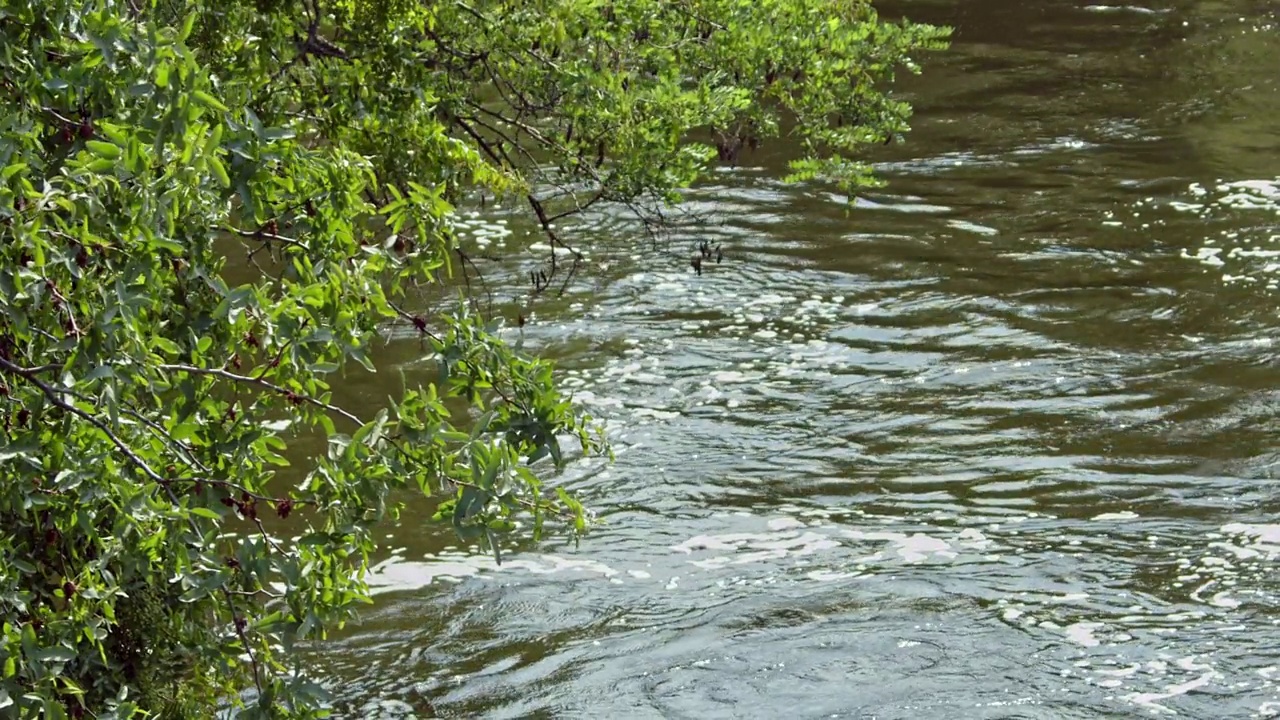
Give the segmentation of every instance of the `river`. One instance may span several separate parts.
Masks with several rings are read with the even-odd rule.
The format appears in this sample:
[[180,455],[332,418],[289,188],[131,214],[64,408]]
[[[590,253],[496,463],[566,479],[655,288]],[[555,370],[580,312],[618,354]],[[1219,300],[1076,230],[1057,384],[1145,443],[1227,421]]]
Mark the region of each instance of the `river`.
[[[558,360],[565,384],[608,429],[618,460],[578,459],[552,481],[578,491],[604,522],[577,546],[557,539],[511,545],[501,566],[429,523],[421,500],[388,533],[372,579],[378,595],[362,620],[308,655],[342,699],[344,716],[711,718],[1088,718],[1173,715],[1203,719],[1280,716],[1280,418],[1280,376],[1275,347],[1280,311],[1280,9],[1264,0],[1145,0],[1125,7],[1082,0],[902,0],[879,4],[884,14],[955,26],[952,50],[925,57],[926,74],[899,83],[917,110],[909,139],[873,155],[889,185],[846,204],[826,188],[780,182],[791,147],[764,147],[690,193],[691,219],[656,246],[620,213],[599,212],[565,229],[592,261],[563,299],[541,300],[524,332],[526,346]],[[519,294],[538,239],[524,211],[487,207],[466,238],[509,258],[488,276],[500,303]],[[416,340],[386,347],[379,376],[344,388],[352,402],[376,404],[401,385],[397,370],[431,377]],[[686,258],[698,242],[722,243],[726,259],[695,276]]]

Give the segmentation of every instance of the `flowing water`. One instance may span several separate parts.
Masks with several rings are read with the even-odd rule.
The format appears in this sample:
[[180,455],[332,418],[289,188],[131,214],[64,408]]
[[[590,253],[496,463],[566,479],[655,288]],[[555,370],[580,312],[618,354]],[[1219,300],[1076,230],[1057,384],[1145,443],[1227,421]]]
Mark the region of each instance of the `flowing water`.
[[[952,50],[926,57],[926,74],[899,85],[918,110],[909,140],[875,155],[889,186],[860,196],[852,210],[826,188],[781,183],[789,147],[763,149],[690,194],[701,220],[682,224],[658,250],[623,215],[597,214],[566,230],[593,262],[562,299],[540,302],[524,343],[559,360],[567,388],[608,427],[618,461],[578,460],[553,481],[579,492],[605,522],[577,547],[558,541],[511,546],[501,567],[427,522],[420,501],[392,528],[375,574],[376,604],[349,630],[314,653],[350,716],[718,718],[1078,718],[1174,715],[1203,719],[1280,716],[1280,373],[1273,344],[1280,317],[1280,11],[1272,2],[1241,0],[1137,0],[1123,7],[1080,0],[901,0],[882,12],[956,27]],[[515,296],[540,250],[524,213],[490,208],[473,222],[468,242],[500,250],[508,260],[488,277],[500,301]],[[389,345],[382,366],[430,375],[415,341]],[[695,276],[687,255],[702,240],[723,244],[725,261]],[[401,383],[393,370],[347,390],[375,404]]]

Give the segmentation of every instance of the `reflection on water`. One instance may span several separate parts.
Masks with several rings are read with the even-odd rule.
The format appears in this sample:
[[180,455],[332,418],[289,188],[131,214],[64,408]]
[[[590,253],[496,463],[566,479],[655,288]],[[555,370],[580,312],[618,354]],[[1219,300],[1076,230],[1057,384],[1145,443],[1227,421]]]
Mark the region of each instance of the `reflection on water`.
[[[746,159],[758,167],[728,169],[690,195],[697,214],[656,247],[621,216],[594,215],[572,230],[591,250],[591,272],[563,298],[538,305],[523,342],[560,360],[565,386],[607,426],[619,453],[614,465],[582,459],[557,480],[583,494],[605,523],[578,547],[554,541],[511,546],[501,566],[423,522],[393,527],[373,578],[378,600],[361,623],[310,657],[344,701],[346,716],[620,717],[1079,718],[1128,716],[1269,717],[1280,715],[1280,523],[1273,482],[1280,401],[1273,347],[1280,271],[1280,19],[1273,4],[1240,0],[1123,3],[900,0],[884,12],[957,26],[956,44],[904,89],[919,109],[910,141],[878,158],[890,185],[847,206],[824,188],[780,184],[786,147]],[[497,304],[509,303],[542,247],[521,215],[491,208],[459,229],[476,254],[504,253],[485,270]],[[726,260],[695,276],[686,253],[703,239],[724,244]],[[404,340],[388,346],[384,360],[418,372],[418,345]],[[367,379],[342,391],[386,395]]]

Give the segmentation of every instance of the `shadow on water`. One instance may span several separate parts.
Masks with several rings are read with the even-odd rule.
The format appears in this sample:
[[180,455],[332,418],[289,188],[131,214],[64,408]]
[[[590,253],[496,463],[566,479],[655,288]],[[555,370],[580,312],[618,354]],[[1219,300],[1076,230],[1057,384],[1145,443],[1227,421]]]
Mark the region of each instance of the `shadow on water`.
[[[583,460],[558,479],[583,494],[607,522],[578,548],[553,543],[515,548],[501,568],[419,520],[425,509],[411,506],[374,578],[380,597],[363,622],[313,654],[354,717],[435,712],[454,717],[1093,718],[1168,711],[1195,717],[1270,717],[1280,712],[1276,566],[1280,553],[1275,494],[1277,272],[1280,259],[1280,14],[1265,2],[904,1],[883,4],[885,14],[956,26],[953,50],[929,58],[927,75],[902,83],[918,112],[910,140],[876,157],[891,184],[848,207],[823,188],[780,183],[786,148],[752,156],[692,193],[691,203],[713,221],[676,228],[669,254],[656,253],[624,217],[596,215],[572,231],[594,243],[591,276],[558,301],[541,306],[525,342],[559,359],[567,387],[609,427],[620,454],[612,467]],[[477,221],[470,240],[514,255],[502,297],[516,296],[533,231],[520,215],[494,211]],[[705,238],[723,243],[728,258],[697,277],[678,256]],[[394,372],[343,389],[375,401],[399,383]],[[426,373],[408,341],[389,346],[384,363]]]

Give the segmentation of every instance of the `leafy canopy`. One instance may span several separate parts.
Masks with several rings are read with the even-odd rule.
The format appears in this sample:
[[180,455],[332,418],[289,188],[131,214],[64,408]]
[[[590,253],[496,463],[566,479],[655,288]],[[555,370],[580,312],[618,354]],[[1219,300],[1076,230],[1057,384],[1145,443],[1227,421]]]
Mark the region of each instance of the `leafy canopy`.
[[[582,506],[564,491],[544,492],[539,468],[564,462],[558,438],[572,437],[588,452],[602,449],[567,399],[554,389],[550,365],[514,350],[468,307],[429,313],[426,298],[468,260],[454,244],[453,206],[469,191],[524,198],[551,239],[550,275],[577,270],[579,256],[551,225],[596,203],[617,203],[649,222],[713,165],[784,131],[799,136],[807,155],[794,161],[795,178],[832,181],[849,190],[873,180],[854,152],[905,131],[909,108],[881,91],[897,68],[915,69],[911,53],[942,46],[943,29],[880,21],[865,0],[472,0],[8,0],[0,6],[0,632],[0,712],[26,717],[206,717],[217,704],[239,704],[245,717],[323,715],[324,693],[289,662],[291,648],[339,626],[368,597],[364,579],[376,524],[396,512],[404,491],[436,496],[439,520],[489,548],[527,512],[537,533],[547,517],[586,527]],[[374,370],[373,343],[399,326],[420,337],[439,373],[358,410],[335,405],[332,386],[348,374]]]

